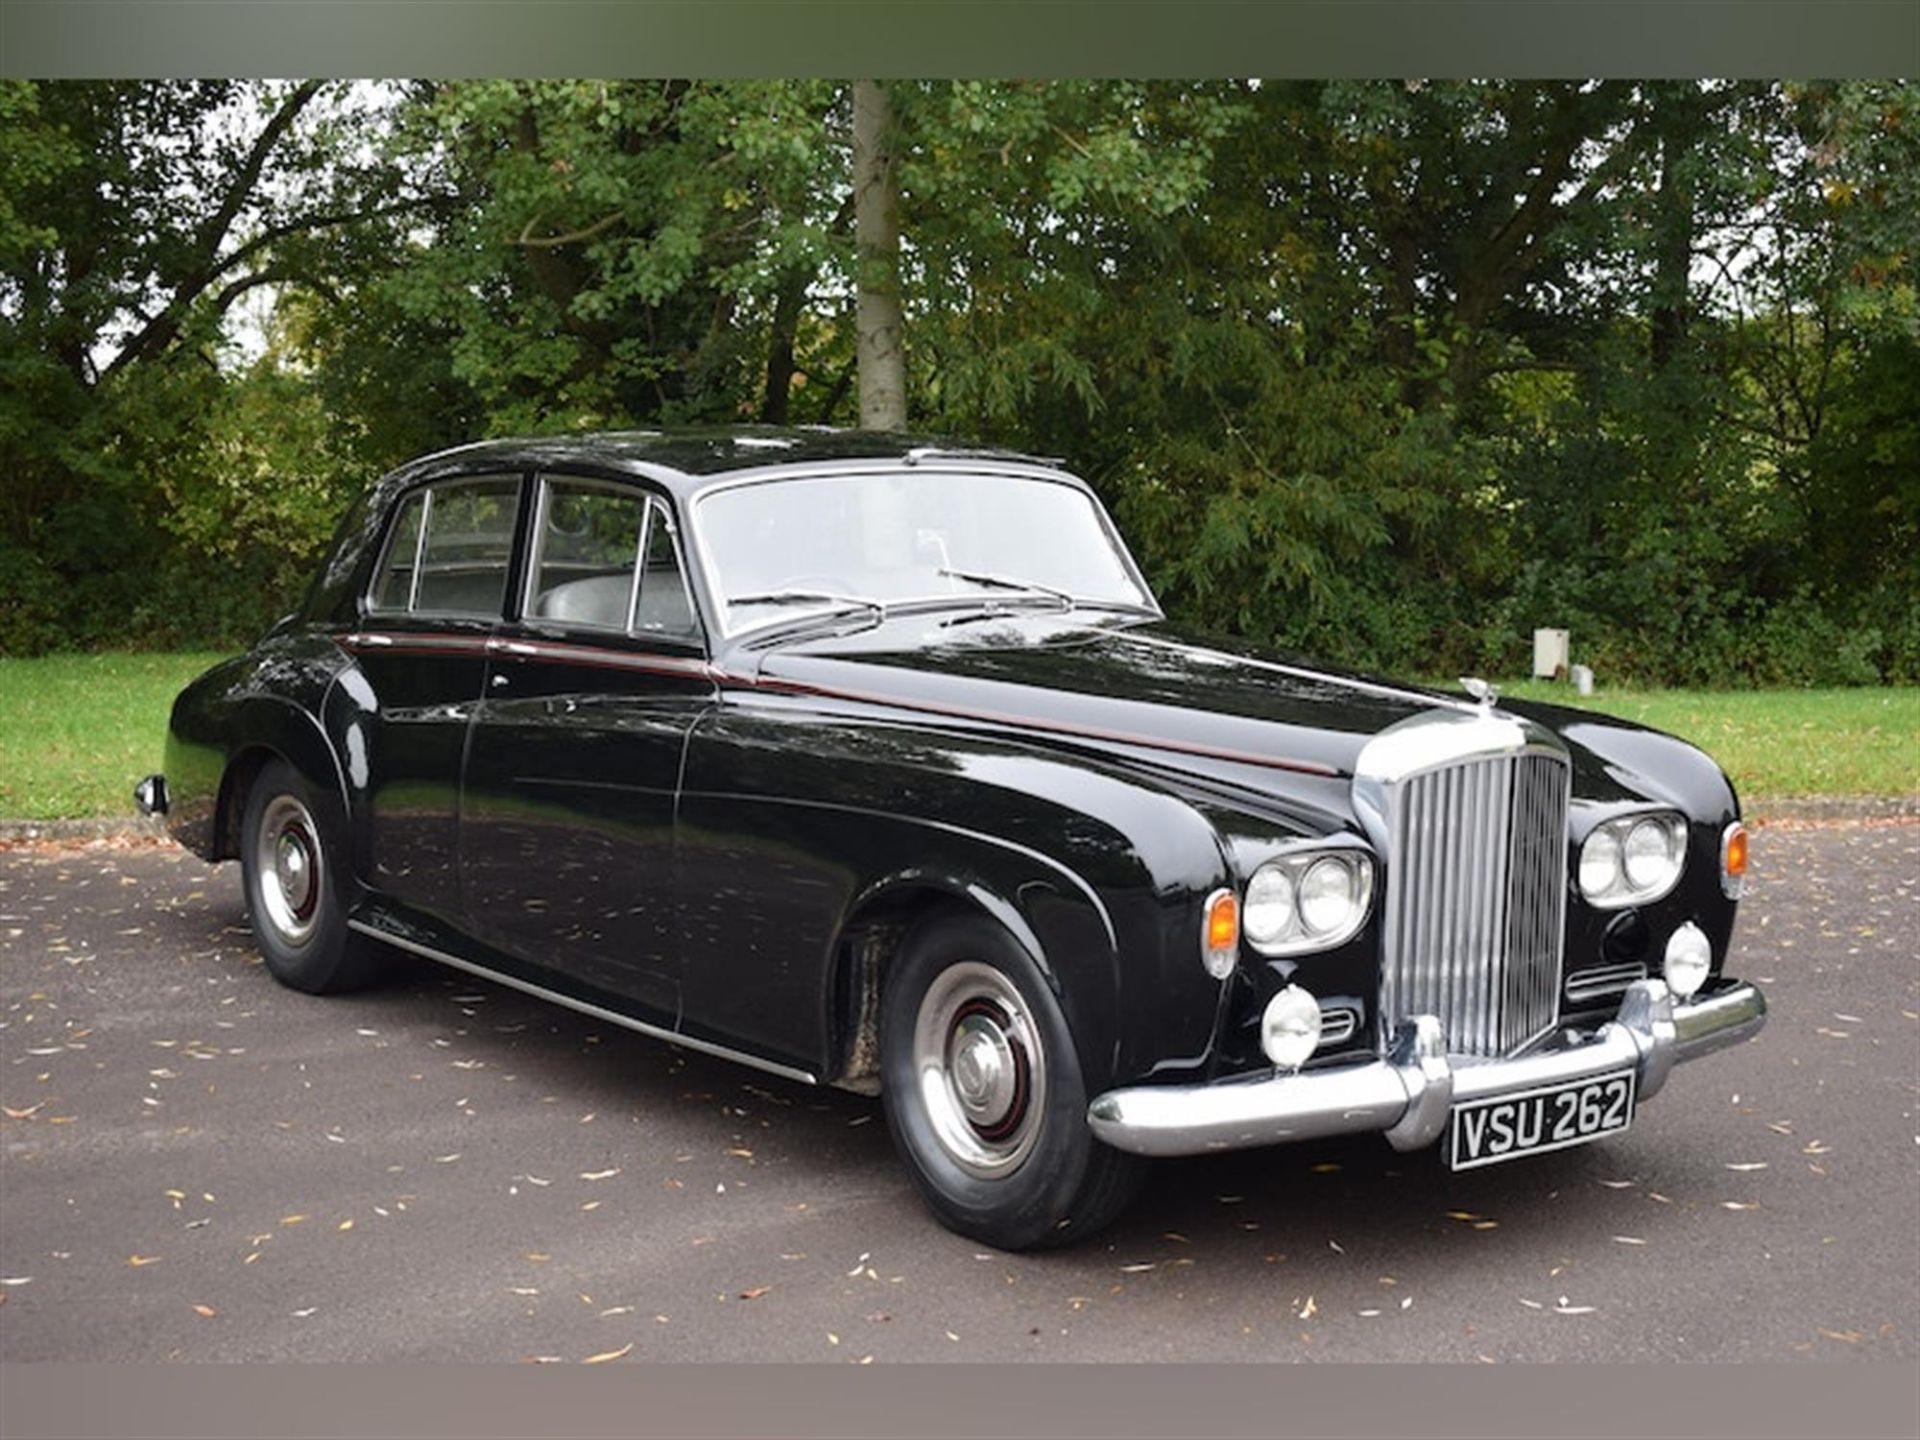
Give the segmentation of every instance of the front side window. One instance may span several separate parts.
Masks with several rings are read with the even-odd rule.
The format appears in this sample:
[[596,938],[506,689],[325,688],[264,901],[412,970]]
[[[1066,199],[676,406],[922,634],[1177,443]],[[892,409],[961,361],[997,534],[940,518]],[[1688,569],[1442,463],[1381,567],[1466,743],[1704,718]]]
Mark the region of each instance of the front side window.
[[591,482],[547,479],[543,484],[534,560],[531,567],[526,614],[529,621],[634,634],[644,638],[696,645],[700,638],[664,506],[635,491]]
[[485,618],[500,615],[512,547],[519,492],[518,478],[502,477],[450,482],[424,488],[407,497],[397,518],[374,585],[372,605],[378,611]]
[[646,510],[646,499],[637,493],[580,483],[552,480],[544,482],[527,614],[530,620],[624,631],[633,607],[636,568]]

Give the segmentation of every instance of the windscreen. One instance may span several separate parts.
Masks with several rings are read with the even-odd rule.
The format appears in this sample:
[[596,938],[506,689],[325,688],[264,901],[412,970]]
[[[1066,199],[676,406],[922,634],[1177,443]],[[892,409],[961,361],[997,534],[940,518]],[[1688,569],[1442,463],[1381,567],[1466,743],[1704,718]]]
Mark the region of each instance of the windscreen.
[[857,599],[891,606],[902,602],[1051,596],[1077,605],[1152,608],[1118,540],[1093,501],[1075,486],[1038,477],[929,470],[900,471],[755,482],[713,492],[698,501],[698,529],[730,631],[737,632],[792,614],[805,605]]

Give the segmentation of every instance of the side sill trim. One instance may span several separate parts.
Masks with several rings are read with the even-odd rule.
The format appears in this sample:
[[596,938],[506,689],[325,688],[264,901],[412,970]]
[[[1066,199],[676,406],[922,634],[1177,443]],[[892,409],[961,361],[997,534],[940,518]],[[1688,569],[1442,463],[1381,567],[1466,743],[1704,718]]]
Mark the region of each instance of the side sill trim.
[[805,1084],[818,1085],[818,1077],[811,1073],[657,1026],[467,960],[396,935],[356,919],[348,919],[349,928],[383,942],[604,1021],[674,1045],[738,1063]]

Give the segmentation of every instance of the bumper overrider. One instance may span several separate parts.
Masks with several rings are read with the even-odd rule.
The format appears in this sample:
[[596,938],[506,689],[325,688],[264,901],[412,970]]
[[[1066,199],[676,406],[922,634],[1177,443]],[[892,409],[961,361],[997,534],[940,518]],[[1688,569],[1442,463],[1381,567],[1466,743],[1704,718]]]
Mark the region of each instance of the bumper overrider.
[[1102,1093],[1091,1102],[1087,1115],[1094,1135],[1117,1149],[1149,1156],[1177,1156],[1270,1145],[1359,1132],[1381,1132],[1398,1151],[1419,1150],[1437,1142],[1445,1131],[1452,1107],[1579,1081],[1632,1067],[1639,1102],[1657,1094],[1673,1065],[1739,1043],[1762,1028],[1767,1008],[1759,988],[1741,981],[1691,1001],[1676,1002],[1662,979],[1646,979],[1629,986],[1617,1018],[1589,1031],[1565,1027],[1541,1047],[1514,1059],[1460,1063],[1449,1058],[1442,1026],[1432,1016],[1418,1016],[1398,1028],[1387,1058],[1351,1065],[1198,1084],[1127,1086]]

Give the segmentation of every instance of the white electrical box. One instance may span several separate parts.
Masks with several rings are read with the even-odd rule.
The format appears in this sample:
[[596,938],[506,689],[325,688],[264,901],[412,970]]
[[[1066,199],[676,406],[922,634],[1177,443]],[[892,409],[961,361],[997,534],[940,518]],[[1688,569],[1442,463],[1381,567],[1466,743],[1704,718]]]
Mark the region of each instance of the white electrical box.
[[1542,629],[1533,631],[1533,660],[1532,673],[1535,678],[1555,679],[1567,676],[1570,660],[1569,632],[1564,629]]

